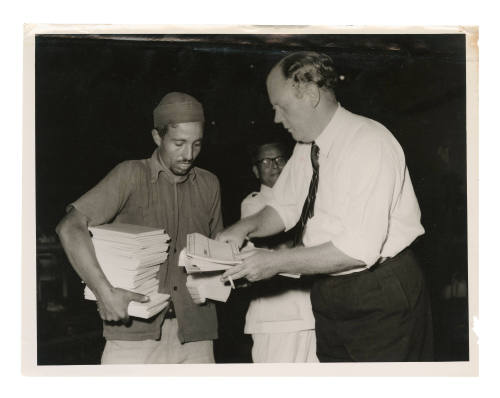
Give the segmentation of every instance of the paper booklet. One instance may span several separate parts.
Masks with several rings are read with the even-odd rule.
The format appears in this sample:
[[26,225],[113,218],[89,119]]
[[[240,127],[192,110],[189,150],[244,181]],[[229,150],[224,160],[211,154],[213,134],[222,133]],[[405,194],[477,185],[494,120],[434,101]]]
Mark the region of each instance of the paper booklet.
[[109,245],[114,244],[114,245],[118,244],[127,245],[129,248],[129,250],[133,250],[146,249],[154,245],[158,245],[166,243],[168,239],[168,234],[158,235],[153,236],[132,238],[120,236],[113,237],[108,235],[104,236],[100,235],[93,235],[93,240],[98,240],[101,242],[109,244]]
[[221,242],[209,238],[199,233],[187,234],[187,242],[186,253],[189,257],[201,260],[206,260],[213,263],[232,265],[240,263],[242,261],[236,258],[239,253],[238,247],[232,243]]
[[99,236],[104,237],[108,236],[115,237],[119,236],[134,239],[166,234],[165,230],[161,228],[155,228],[139,225],[123,223],[114,223],[110,224],[105,224],[97,226],[89,227],[89,229],[94,236]]
[[168,243],[164,243],[156,244],[142,248],[135,245],[131,245],[117,242],[101,240],[97,238],[92,238],[93,243],[95,248],[100,250],[101,252],[128,258],[136,258],[140,259],[168,251],[169,245]]
[[95,246],[96,252],[96,256],[99,263],[102,267],[106,267],[113,268],[117,267],[123,269],[132,270],[136,270],[150,267],[159,264],[163,263],[168,257],[166,252],[154,254],[144,257],[140,258],[134,257],[124,257],[110,253],[104,253]]

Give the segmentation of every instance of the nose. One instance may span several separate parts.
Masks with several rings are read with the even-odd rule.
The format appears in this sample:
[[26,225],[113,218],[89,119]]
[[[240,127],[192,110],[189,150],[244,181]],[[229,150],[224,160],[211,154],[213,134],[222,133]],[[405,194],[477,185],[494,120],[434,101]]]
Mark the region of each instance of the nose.
[[279,123],[283,123],[283,119],[279,111],[280,110],[275,110],[275,112],[274,123],[278,124]]
[[183,152],[183,156],[184,160],[188,161],[192,161],[193,157],[193,150],[191,146],[192,145],[186,145]]

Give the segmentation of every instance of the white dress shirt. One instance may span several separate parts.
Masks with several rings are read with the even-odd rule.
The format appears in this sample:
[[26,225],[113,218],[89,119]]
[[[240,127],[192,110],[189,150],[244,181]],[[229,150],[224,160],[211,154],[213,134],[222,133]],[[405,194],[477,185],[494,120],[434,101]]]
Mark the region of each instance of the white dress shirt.
[[[348,256],[363,261],[368,268],[384,257],[393,257],[413,242],[415,238],[424,233],[420,220],[421,214],[406,165],[403,150],[391,133],[379,123],[370,119],[351,113],[339,105],[330,122],[315,141],[319,148],[319,183],[314,210],[314,216],[307,222],[304,233],[303,242],[306,247],[314,246],[329,242]],[[304,201],[307,195],[312,174],[310,155],[311,145],[297,143],[294,152],[273,188],[273,198],[269,204],[278,212],[288,231],[299,221]],[[338,275],[359,271],[366,268],[357,269],[338,273]]]
[[[247,334],[266,333],[276,333],[295,332],[315,329],[315,322],[310,299],[310,289],[291,289],[263,297],[257,297],[251,301],[246,316],[246,320],[244,332]],[[266,206],[273,196],[273,190],[269,187],[262,184],[260,192],[256,192],[252,193],[245,198],[241,205],[241,217],[243,218],[256,213]]]

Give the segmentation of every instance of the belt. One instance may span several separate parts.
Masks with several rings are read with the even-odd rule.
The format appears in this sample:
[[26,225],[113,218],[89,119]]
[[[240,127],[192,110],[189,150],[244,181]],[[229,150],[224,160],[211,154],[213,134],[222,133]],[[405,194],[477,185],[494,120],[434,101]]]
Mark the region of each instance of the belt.
[[409,245],[408,246],[400,252],[393,257],[381,257],[373,266],[368,269],[368,271],[373,271],[382,267],[383,265],[387,264],[392,263],[397,259],[401,257],[406,253],[411,250]]
[[328,276],[339,278],[349,278],[358,277],[364,273],[369,273],[384,267],[394,262],[398,258],[408,251],[411,247],[407,247],[393,257],[382,257],[375,263],[370,267],[366,269],[358,271],[342,274],[328,274]]

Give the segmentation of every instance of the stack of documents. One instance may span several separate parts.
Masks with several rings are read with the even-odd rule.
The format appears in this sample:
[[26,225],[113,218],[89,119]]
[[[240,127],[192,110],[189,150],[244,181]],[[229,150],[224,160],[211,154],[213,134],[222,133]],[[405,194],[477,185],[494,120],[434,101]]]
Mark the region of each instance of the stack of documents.
[[[253,254],[253,250],[249,250],[245,252],[240,252],[237,246],[232,243],[221,242],[209,238],[199,233],[187,234],[187,246],[180,253],[178,266],[185,267],[187,273],[192,274],[187,283],[198,287],[199,294],[205,298],[224,302],[228,299],[232,286],[234,289],[234,284],[230,277],[231,286],[224,284],[221,280],[220,275],[223,271],[227,270],[236,265],[242,263],[242,259]],[[280,273],[279,275],[298,279],[301,275]]]
[[224,284],[220,278],[221,271],[227,270],[242,261],[236,258],[239,252],[238,248],[234,245],[228,243],[215,241],[198,233],[187,234],[187,246],[180,253],[178,266],[185,267],[187,274],[193,274],[188,280],[188,284],[192,284],[198,286],[198,291],[201,296],[214,300],[226,302],[230,294],[231,286]]
[[[112,223],[89,228],[91,233],[97,259],[105,275],[113,286],[149,296],[150,300],[146,303],[130,302],[128,309],[129,315],[147,319],[155,315],[168,305],[169,294],[158,294],[159,281],[157,276],[160,266],[167,258],[168,243],[169,237],[163,229],[154,228],[136,225],[119,223]],[[85,298],[89,300],[96,300],[95,294],[86,286],[84,293]]]
[[[179,266],[184,266],[188,274],[204,272],[223,271],[229,269],[238,264],[242,263],[242,259],[252,255],[255,249],[252,244],[248,249],[240,252],[237,246],[231,242],[231,243],[217,241],[204,236],[198,233],[187,234],[187,247],[181,253],[179,259]],[[281,273],[278,275],[294,278],[300,278],[299,274]]]
[[185,267],[188,274],[200,272],[209,272],[226,270],[237,264],[243,262],[237,258],[239,251],[236,245],[224,242],[220,242],[209,238],[199,233],[187,234],[187,246],[181,253],[179,265]]

